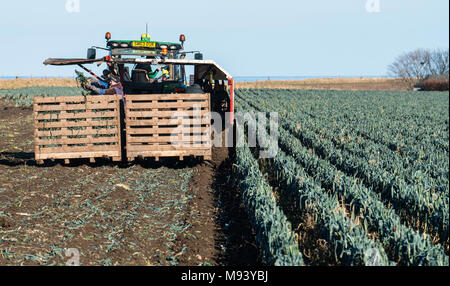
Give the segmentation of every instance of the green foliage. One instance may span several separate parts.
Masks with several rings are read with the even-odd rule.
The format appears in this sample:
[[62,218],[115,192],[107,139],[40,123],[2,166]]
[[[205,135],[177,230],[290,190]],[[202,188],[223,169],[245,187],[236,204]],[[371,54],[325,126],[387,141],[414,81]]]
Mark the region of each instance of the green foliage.
[[290,224],[283,213],[278,207],[272,192],[272,188],[268,185],[259,169],[258,164],[252,155],[247,145],[246,147],[237,149],[236,154],[236,162],[234,170],[236,177],[236,183],[238,188],[242,194],[242,201],[249,214],[250,223],[257,233],[256,240],[259,245],[262,252],[262,259],[267,265],[288,266],[299,266],[304,264],[302,256],[298,249]]
[[[269,168],[276,169],[283,199],[292,201],[293,206],[300,212],[309,206],[304,200],[308,200],[307,194],[295,199],[297,189],[317,194],[309,198],[310,203],[314,202],[316,217],[322,228],[326,229],[327,217],[319,218],[330,205],[320,191],[331,190],[331,195],[343,200],[352,211],[351,218],[360,220],[365,233],[376,233],[390,259],[401,265],[448,265],[449,261],[444,248],[421,230],[439,237],[441,242],[448,242],[448,93],[428,93],[425,98],[424,93],[400,92],[377,92],[270,90],[237,90],[238,103],[250,109],[268,112],[280,112],[279,145],[281,150]],[[340,244],[341,237],[327,237],[331,244],[350,247],[348,243]],[[357,263],[358,258],[350,256],[345,263]],[[425,230],[414,225],[417,220],[425,224]],[[351,234],[352,240],[359,235]],[[246,100],[252,107],[247,106]]]
[[83,89],[75,87],[28,87],[24,88],[8,90],[0,90],[0,98],[3,98],[16,106],[20,107],[33,106],[33,98],[41,96],[46,97],[69,96],[85,95],[86,93]]
[[[364,230],[349,219],[341,208],[338,200],[336,196],[329,196],[326,191],[316,184],[295,161],[291,156],[286,155],[283,151],[279,150],[278,154],[274,159],[270,167],[277,175],[278,186],[281,191],[282,200],[286,200],[292,209],[288,212],[293,212],[299,217],[303,214],[308,213],[315,219],[314,223],[320,230],[323,236],[334,248],[334,253],[336,261],[346,265],[366,265],[366,252],[376,249],[380,255],[380,265],[390,265],[384,250],[380,244],[368,238]],[[264,131],[264,135],[259,138],[261,145],[266,146],[276,144]]]
[[85,77],[84,73],[79,71],[75,70],[76,76],[77,74],[76,79],[77,83],[79,87],[83,87],[87,85],[88,83],[88,79],[89,78]]

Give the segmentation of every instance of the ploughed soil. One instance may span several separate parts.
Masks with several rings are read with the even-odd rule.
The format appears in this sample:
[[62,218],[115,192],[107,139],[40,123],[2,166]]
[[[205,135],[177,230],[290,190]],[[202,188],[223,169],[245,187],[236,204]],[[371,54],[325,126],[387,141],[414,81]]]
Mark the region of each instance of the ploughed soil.
[[49,161],[40,166],[34,162],[32,108],[13,107],[0,99],[0,265],[64,265],[78,262],[83,265],[257,265],[258,261],[253,232],[248,223],[247,215],[241,207],[239,195],[231,185],[232,148],[213,148],[213,160],[208,162],[192,159],[181,161],[167,159],[158,163],[150,159],[132,163],[113,163],[107,160],[101,160],[90,164],[88,160],[73,160],[68,166],[61,161]]

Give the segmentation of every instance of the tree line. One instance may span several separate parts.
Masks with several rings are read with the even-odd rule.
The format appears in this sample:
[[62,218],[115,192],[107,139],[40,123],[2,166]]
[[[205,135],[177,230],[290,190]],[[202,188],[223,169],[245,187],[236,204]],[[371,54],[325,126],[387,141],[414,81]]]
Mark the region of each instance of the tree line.
[[434,81],[446,81],[448,87],[449,65],[449,49],[436,49],[432,50],[428,49],[416,49],[416,50],[405,53],[397,57],[393,63],[388,66],[388,75],[400,78],[412,85],[423,82],[427,79],[433,78]]

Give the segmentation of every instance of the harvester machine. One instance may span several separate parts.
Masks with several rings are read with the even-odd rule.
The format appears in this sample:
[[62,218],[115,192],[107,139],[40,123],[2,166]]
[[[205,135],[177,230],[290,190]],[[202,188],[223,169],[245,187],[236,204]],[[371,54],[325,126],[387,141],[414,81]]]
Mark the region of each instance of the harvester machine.
[[[153,158],[157,160],[163,157],[177,157],[181,160],[186,157],[200,157],[210,161],[212,154],[212,123],[211,112],[218,114],[232,126],[233,120],[233,101],[234,85],[232,76],[212,60],[204,60],[202,53],[195,51],[184,51],[185,35],[180,36],[179,43],[152,41],[148,34],[143,34],[140,40],[111,40],[111,33],[106,33],[106,47],[89,47],[86,59],[74,58],[68,59],[48,58],[43,64],[59,66],[75,65],[87,72],[93,77],[90,83],[97,84],[100,89],[89,89],[90,84],[85,82],[81,85],[90,93],[74,97],[34,98],[35,130],[35,151],[37,163],[42,163],[46,160],[64,159],[66,163],[75,158],[87,158],[94,162],[97,158],[106,157],[115,161],[124,160],[132,161],[137,158]],[[106,65],[103,76],[98,76],[84,65]],[[120,83],[116,93],[104,92],[114,76]],[[187,69],[189,66],[193,67],[193,74],[188,81]],[[106,56],[97,58],[98,50],[106,51]]]

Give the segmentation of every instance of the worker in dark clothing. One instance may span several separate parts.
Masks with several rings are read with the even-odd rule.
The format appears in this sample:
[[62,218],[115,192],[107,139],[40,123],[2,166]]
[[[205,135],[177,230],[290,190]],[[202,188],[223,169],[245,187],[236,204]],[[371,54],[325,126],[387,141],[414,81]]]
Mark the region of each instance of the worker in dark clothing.
[[110,74],[110,83],[104,82],[101,80],[94,80],[87,84],[86,88],[98,95],[113,95],[115,94],[124,95],[123,88],[123,87],[120,81],[120,77],[116,75]]
[[103,72],[103,76],[99,78],[94,79],[90,79],[85,85],[84,88],[89,90],[91,89],[90,86],[97,88],[104,89],[105,89],[109,88],[109,84],[111,81],[111,73],[109,70],[105,69]]

